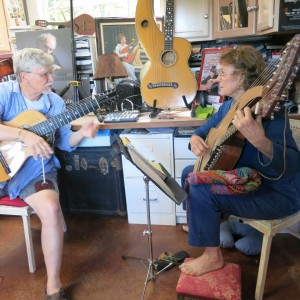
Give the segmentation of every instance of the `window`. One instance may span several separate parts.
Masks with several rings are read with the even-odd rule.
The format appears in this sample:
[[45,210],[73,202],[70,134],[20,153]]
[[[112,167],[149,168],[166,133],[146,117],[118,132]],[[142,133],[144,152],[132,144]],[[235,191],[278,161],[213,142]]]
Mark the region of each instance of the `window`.
[[[127,18],[131,17],[135,17],[136,4],[138,0],[73,0],[73,16],[78,16],[85,13],[90,15],[93,17],[125,17]],[[46,3],[40,9],[44,11],[39,12],[39,15],[45,16],[50,22],[66,22],[70,20],[70,1],[64,0],[48,0],[48,7]],[[154,0],[154,8],[156,16],[161,16],[165,13],[161,11],[161,4],[159,0]]]

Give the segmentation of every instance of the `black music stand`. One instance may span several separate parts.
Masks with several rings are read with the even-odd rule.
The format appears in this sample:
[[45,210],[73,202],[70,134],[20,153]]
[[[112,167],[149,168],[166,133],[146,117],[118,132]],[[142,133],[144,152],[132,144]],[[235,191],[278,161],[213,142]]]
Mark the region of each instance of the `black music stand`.
[[159,163],[152,162],[143,157],[133,146],[128,139],[123,140],[116,134],[116,138],[121,150],[122,154],[144,174],[144,178],[146,194],[147,218],[147,230],[143,230],[143,235],[147,235],[148,239],[149,255],[148,259],[131,256],[122,256],[123,259],[136,259],[140,261],[142,265],[146,267],[143,262],[147,261],[148,263],[147,273],[142,296],[143,300],[147,285],[150,280],[154,280],[158,274],[168,269],[172,265],[172,261],[164,268],[157,272],[154,271],[157,261],[153,259],[152,232],[151,226],[150,209],[149,186],[149,181],[152,181],[157,187],[174,201],[178,206],[186,199],[187,195],[177,182],[172,177],[164,167]]

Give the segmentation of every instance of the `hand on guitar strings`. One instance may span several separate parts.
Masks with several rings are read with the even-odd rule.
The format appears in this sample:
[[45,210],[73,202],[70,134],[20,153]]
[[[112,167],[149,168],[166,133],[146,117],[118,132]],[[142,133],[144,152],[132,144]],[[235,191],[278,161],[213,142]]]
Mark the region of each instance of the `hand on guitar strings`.
[[205,141],[199,136],[197,135],[192,135],[190,141],[191,149],[193,153],[197,156],[204,156],[208,150],[209,148],[209,147]]
[[272,158],[273,151],[272,148],[272,142],[266,137],[264,129],[262,123],[262,116],[258,115],[254,118],[250,107],[246,107],[242,110],[237,110],[233,119],[232,123],[239,132],[256,148],[270,158]]
[[26,130],[22,130],[19,139],[22,142],[32,149],[32,156],[37,160],[39,156],[43,157],[44,158],[50,158],[51,156],[54,152],[50,145],[41,137],[37,135],[32,132]]

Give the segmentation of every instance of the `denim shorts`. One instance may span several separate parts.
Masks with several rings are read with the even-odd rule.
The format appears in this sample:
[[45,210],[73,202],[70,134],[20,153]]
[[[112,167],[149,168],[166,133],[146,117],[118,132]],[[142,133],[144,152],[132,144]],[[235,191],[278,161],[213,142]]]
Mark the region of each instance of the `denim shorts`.
[[[43,181],[43,177],[41,174],[40,176],[34,179],[27,184],[21,191],[19,196],[21,199],[25,199],[36,192],[35,184],[40,181]],[[50,172],[45,174],[45,179],[50,181],[52,182],[54,187],[52,188],[58,192],[59,192],[57,182],[57,173],[55,170],[54,172]]]
[[[40,176],[39,176],[28,183],[20,192],[19,197],[24,200],[25,199],[36,192],[36,189],[35,184],[40,181],[43,182],[43,178],[41,174]],[[54,172],[50,172],[45,174],[45,179],[51,181],[53,184],[53,189],[58,192],[59,192],[58,186],[57,183],[57,173],[55,170]],[[7,192],[4,186],[4,189],[0,189],[0,197],[7,195]]]

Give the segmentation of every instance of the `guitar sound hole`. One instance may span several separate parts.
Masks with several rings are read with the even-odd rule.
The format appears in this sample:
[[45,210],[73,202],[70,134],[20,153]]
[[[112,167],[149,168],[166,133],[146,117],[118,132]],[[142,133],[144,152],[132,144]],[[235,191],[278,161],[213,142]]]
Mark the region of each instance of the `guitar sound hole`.
[[144,20],[141,22],[141,26],[144,28],[147,28],[149,24],[148,20]]
[[172,51],[165,51],[162,55],[162,60],[163,64],[169,66],[174,64],[176,59],[176,56],[174,52]]

